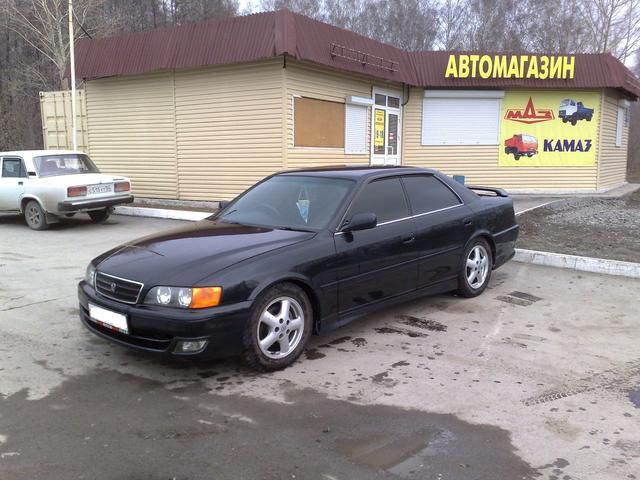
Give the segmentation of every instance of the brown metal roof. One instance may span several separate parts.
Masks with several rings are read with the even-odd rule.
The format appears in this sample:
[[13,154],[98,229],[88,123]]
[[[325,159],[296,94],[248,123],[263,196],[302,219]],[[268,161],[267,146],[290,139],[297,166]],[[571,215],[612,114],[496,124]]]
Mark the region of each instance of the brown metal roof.
[[222,19],[100,39],[80,39],[76,45],[76,72],[78,77],[88,79],[148,73],[157,71],[251,62],[286,55],[301,61],[306,61],[341,70],[426,88],[493,88],[497,87],[568,88],[620,88],[635,97],[640,96],[640,81],[621,63],[609,54],[575,54],[575,77],[571,80],[549,79],[459,79],[445,78],[444,74],[449,56],[452,52],[408,52],[349,31],[342,29],[285,10]]

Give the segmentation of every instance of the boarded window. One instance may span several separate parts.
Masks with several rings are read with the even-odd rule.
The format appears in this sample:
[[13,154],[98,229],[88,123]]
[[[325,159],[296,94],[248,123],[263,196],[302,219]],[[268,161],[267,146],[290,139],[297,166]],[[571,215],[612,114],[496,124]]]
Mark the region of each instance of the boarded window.
[[294,101],[294,129],[295,147],[317,147],[344,148],[345,142],[344,138],[345,128],[345,107],[343,103],[296,97]]

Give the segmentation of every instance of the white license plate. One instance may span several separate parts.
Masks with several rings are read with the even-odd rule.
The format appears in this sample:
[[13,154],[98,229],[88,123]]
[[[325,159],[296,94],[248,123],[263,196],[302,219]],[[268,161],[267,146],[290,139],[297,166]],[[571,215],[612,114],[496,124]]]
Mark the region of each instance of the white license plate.
[[110,193],[113,191],[113,185],[111,184],[101,184],[97,185],[92,185],[88,186],[87,191],[89,195],[93,194]]
[[129,334],[127,319],[125,315],[110,311],[94,305],[89,304],[89,311],[91,319],[100,324],[122,333]]

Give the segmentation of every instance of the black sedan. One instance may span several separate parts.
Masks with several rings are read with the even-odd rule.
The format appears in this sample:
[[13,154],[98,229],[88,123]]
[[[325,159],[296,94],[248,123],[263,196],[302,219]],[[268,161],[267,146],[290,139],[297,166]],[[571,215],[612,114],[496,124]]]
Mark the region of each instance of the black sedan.
[[142,350],[182,356],[242,354],[251,365],[262,370],[277,370],[291,364],[303,351],[312,334],[331,330],[384,306],[414,298],[454,290],[464,297],[476,297],[487,287],[492,271],[513,257],[518,231],[511,199],[500,189],[465,187],[437,171],[414,168],[338,168],[287,172],[271,175],[245,192],[208,219],[122,245],[92,260],[78,288],[81,320],[92,332],[120,344]]

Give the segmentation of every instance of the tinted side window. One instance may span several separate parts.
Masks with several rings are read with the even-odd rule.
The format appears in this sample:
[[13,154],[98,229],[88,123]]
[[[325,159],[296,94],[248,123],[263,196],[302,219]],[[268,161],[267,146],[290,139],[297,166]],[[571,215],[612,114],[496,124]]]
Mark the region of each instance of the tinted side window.
[[398,178],[391,178],[389,179],[377,180],[365,186],[354,201],[350,209],[350,216],[359,213],[376,213],[378,224],[389,221],[407,217],[409,216],[408,208],[402,186]]
[[5,158],[2,164],[2,177],[25,177],[25,172],[22,166],[22,160],[20,159]]
[[415,215],[457,205],[461,203],[457,196],[446,186],[434,176],[407,176],[402,178],[407,192],[412,209],[412,213]]

